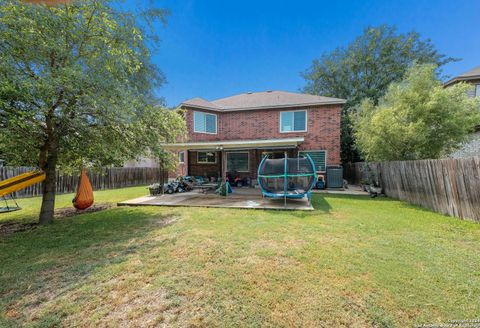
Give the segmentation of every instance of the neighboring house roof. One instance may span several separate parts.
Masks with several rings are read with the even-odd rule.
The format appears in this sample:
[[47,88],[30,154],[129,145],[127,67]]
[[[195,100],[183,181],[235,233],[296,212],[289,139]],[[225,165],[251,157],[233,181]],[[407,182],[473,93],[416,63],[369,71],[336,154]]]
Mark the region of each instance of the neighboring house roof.
[[455,83],[462,81],[466,81],[480,79],[480,66],[478,66],[451,79],[445,83],[445,87]]
[[339,104],[343,104],[347,101],[343,99],[306,94],[278,91],[267,91],[265,92],[250,92],[232,96],[215,100],[210,102],[201,98],[193,98],[182,103],[181,106],[206,109],[220,111],[231,111],[250,110],[270,108],[284,108],[308,106],[318,105]]
[[295,137],[293,138],[285,138],[265,139],[243,140],[212,141],[202,142],[171,143],[162,144],[166,149],[175,150],[202,150],[209,149],[207,150],[234,149],[241,149],[247,147],[269,148],[276,147],[281,147],[285,148],[290,147],[295,147],[304,142],[304,137]]

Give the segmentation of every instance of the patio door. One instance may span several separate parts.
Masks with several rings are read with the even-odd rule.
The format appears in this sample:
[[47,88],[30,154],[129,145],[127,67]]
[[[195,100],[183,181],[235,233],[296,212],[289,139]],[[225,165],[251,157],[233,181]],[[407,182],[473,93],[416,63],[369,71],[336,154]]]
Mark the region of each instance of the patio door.
[[248,151],[239,151],[237,152],[227,152],[226,154],[227,158],[226,169],[228,173],[250,173],[249,164],[250,155]]

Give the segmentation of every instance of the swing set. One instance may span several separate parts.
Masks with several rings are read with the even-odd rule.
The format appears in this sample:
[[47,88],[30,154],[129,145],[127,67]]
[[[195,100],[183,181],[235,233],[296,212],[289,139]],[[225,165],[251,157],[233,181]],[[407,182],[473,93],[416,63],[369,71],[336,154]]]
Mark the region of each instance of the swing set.
[[[44,172],[40,171],[31,171],[33,172],[24,173],[2,181],[0,183],[0,197],[2,197],[5,202],[5,207],[0,207],[0,213],[12,212],[21,209],[17,203],[14,194],[15,192],[28,187],[32,185],[43,181],[46,176]],[[10,206],[7,200],[7,196],[10,196],[10,198],[15,204],[14,206]]]

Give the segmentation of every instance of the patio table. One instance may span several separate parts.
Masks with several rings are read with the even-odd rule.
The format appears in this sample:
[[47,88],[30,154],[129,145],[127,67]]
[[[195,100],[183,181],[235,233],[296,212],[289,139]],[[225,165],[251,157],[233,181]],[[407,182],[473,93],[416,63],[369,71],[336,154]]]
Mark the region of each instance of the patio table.
[[217,188],[218,184],[216,183],[205,183],[203,184],[194,186],[193,188],[196,189],[200,189],[202,193],[207,193],[208,191],[215,190]]

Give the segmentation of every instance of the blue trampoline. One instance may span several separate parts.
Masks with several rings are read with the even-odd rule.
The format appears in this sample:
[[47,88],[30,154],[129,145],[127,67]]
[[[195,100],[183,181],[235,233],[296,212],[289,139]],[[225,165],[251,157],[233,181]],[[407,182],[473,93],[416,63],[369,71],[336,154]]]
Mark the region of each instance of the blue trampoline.
[[269,159],[265,156],[261,162],[258,169],[258,182],[263,194],[265,197],[291,199],[300,199],[306,196],[310,201],[311,195],[311,190],[317,180],[315,166],[311,158],[308,154],[307,157],[288,158],[278,159]]

